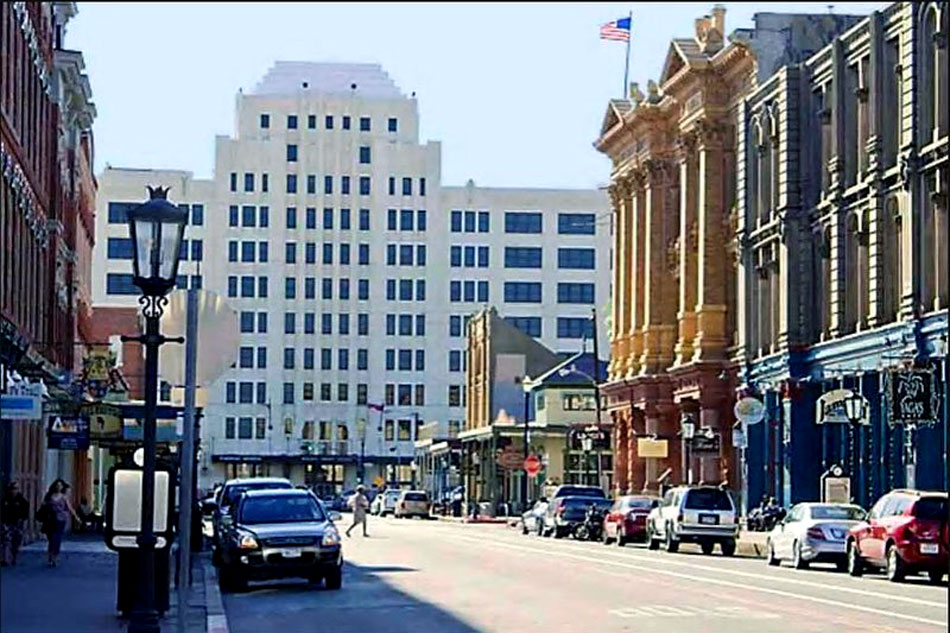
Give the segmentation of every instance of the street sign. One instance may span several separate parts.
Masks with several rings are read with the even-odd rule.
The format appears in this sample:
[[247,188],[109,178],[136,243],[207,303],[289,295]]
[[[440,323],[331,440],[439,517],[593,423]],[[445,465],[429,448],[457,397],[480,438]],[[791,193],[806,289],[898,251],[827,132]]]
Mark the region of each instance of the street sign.
[[540,471],[542,467],[541,460],[537,456],[531,455],[524,459],[523,468],[529,477],[535,477]]
[[733,442],[732,443],[734,448],[745,449],[748,445],[748,440],[746,434],[742,428],[734,428],[733,431],[732,438]]
[[90,441],[88,420],[80,417],[51,416],[47,432],[47,445],[49,449],[60,450],[88,450]]
[[42,411],[41,398],[36,395],[24,395],[2,394],[0,397],[0,419],[11,420],[39,420],[42,416]]
[[894,370],[889,373],[889,392],[888,421],[892,424],[915,423],[930,423],[936,420],[933,391],[933,373],[928,370]]
[[757,398],[751,397],[744,397],[737,401],[734,408],[734,413],[737,420],[747,425],[754,425],[762,421],[765,415],[765,407],[762,401]]
[[384,479],[380,476],[378,475],[374,478],[373,482],[375,486],[380,487],[385,483]]
[[647,437],[637,438],[637,453],[639,457],[646,458],[668,458],[668,440],[662,439],[655,439]]
[[513,470],[519,469],[523,467],[523,456],[518,452],[510,450],[500,451],[496,459],[499,466],[506,469]]
[[720,435],[716,434],[710,436],[704,433],[698,433],[691,439],[691,450],[694,455],[718,455],[720,452]]

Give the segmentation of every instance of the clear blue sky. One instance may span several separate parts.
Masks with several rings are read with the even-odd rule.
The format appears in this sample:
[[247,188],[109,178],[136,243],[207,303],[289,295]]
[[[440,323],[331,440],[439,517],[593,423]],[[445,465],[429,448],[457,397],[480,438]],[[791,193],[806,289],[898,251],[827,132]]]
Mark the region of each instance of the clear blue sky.
[[[233,134],[234,98],[239,88],[251,89],[275,60],[379,62],[405,94],[418,93],[422,138],[443,141],[443,184],[458,185],[470,178],[485,186],[590,188],[608,180],[609,162],[592,148],[609,98],[621,95],[625,44],[599,40],[599,24],[633,13],[630,81],[657,79],[671,38],[692,36],[694,19],[710,11],[714,2],[693,3],[410,4],[198,3],[152,4],[79,2],[79,15],[67,26],[66,47],[83,51],[98,113],[94,126],[97,174],[108,161],[112,166],[182,168],[202,177],[212,176],[215,134]],[[827,3],[726,2],[726,31],[751,26],[754,12],[828,12]],[[885,2],[835,2],[834,13],[866,14],[889,5]]]

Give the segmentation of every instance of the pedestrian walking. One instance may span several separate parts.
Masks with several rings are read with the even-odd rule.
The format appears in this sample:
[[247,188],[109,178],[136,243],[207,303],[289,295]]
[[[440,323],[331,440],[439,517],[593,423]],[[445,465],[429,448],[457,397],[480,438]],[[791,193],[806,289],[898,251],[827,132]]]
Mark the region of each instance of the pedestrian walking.
[[29,517],[29,504],[22,494],[16,481],[11,481],[6,488],[0,507],[0,566],[16,565],[19,550],[22,540],[24,526]]
[[57,479],[50,487],[44,499],[43,505],[37,513],[37,517],[42,525],[42,531],[48,538],[48,566],[56,567],[67,522],[72,515],[78,523],[82,521],[72,507],[66,495],[70,487],[63,479]]
[[367,537],[367,510],[369,503],[365,493],[365,487],[361,484],[357,486],[355,494],[353,494],[348,502],[353,511],[353,523],[346,531],[347,537],[350,537],[350,533],[358,524],[362,524],[363,537]]

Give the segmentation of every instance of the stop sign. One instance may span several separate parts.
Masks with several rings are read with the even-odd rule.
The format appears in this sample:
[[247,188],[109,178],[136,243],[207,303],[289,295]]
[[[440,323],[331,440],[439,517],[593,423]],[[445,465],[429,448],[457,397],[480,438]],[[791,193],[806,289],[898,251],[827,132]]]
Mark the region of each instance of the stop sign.
[[532,455],[525,458],[523,466],[527,474],[531,477],[536,476],[540,471],[542,467],[541,460],[537,457]]

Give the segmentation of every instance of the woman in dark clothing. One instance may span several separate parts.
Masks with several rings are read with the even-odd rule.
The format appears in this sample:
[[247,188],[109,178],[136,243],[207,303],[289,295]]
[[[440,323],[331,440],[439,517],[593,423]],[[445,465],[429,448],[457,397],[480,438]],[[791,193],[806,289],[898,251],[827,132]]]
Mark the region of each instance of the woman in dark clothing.
[[8,564],[16,565],[19,548],[22,541],[24,523],[29,517],[29,504],[19,490],[17,481],[12,481],[8,485],[2,500],[2,506],[0,506],[0,544],[0,565],[4,566]]
[[54,568],[57,564],[63,536],[70,515],[80,522],[80,519],[71,506],[66,494],[71,486],[61,479],[57,479],[50,487],[44,501],[43,531],[47,536],[49,542],[48,551],[48,565]]

